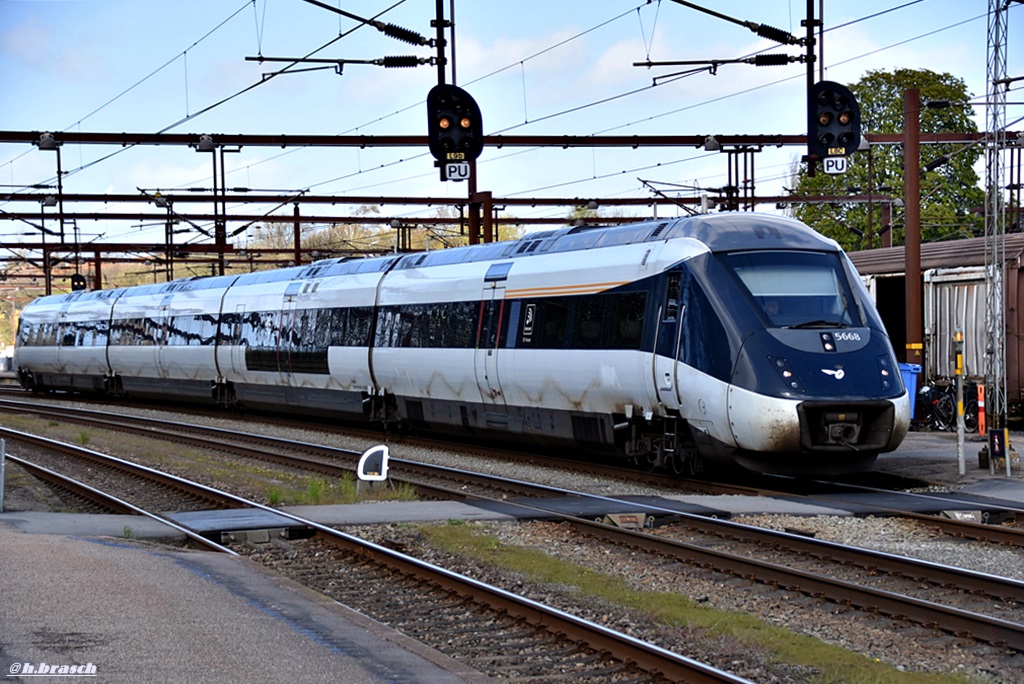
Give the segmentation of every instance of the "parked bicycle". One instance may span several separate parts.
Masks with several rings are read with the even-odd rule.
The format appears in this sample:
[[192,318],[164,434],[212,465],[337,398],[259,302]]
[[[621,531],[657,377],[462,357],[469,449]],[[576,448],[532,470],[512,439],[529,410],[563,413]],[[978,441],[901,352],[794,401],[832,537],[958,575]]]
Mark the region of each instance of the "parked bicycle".
[[[927,428],[946,431],[957,431],[957,407],[955,382],[946,378],[926,383],[919,390],[918,401],[922,406],[921,413],[922,417],[921,421]],[[965,431],[970,432],[977,432],[979,419],[978,412],[977,384],[965,378],[963,385],[964,417]]]

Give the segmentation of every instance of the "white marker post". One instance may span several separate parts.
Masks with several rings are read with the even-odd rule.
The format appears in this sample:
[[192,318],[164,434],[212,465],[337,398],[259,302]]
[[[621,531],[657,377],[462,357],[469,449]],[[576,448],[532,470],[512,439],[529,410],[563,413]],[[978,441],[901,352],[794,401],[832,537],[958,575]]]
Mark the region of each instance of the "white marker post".
[[357,475],[360,483],[365,482],[373,483],[378,482],[384,482],[388,480],[389,458],[389,447],[385,445],[377,445],[365,451],[360,458],[357,469]]

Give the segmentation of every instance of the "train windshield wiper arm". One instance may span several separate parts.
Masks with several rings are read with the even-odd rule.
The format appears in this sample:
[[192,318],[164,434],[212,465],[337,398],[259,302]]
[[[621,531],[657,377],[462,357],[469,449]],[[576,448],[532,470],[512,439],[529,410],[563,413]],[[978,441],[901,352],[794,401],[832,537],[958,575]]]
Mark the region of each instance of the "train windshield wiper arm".
[[822,319],[817,319],[787,326],[784,326],[791,329],[818,328],[844,328],[848,326],[840,321],[830,321]]

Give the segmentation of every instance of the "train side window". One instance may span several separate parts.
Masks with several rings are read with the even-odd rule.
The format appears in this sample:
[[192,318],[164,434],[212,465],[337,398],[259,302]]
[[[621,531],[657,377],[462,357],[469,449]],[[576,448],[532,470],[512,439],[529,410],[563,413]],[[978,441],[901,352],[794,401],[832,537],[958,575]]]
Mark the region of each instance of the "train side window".
[[397,346],[419,348],[429,346],[429,327],[426,309],[425,305],[412,304],[400,307],[401,315],[398,330]]
[[576,303],[573,322],[572,349],[596,349],[601,347],[602,331],[604,327],[605,319],[604,307],[607,297],[597,295],[582,297]]
[[218,329],[218,319],[216,315],[212,314],[204,314],[197,317],[196,323],[197,325],[197,333],[199,337],[199,344],[207,346],[216,344],[216,340]]
[[444,313],[440,322],[444,325],[441,335],[441,346],[448,348],[472,348],[475,344],[475,340],[479,308],[478,302],[468,301],[464,302],[455,302],[444,305]]
[[670,273],[668,276],[665,302],[663,310],[663,320],[668,321],[676,320],[679,313],[680,287],[681,277],[679,273]]
[[238,337],[237,344],[251,347],[256,346],[256,340],[255,335],[260,321],[258,312],[250,312],[240,316]]
[[329,309],[310,309],[310,316],[309,327],[306,331],[306,343],[317,350],[325,350],[330,346],[332,339],[329,325],[334,320],[333,310]]
[[426,330],[425,334],[424,345],[433,348],[437,348],[445,346],[444,341],[445,332],[452,307],[451,303],[437,303],[427,306],[425,317]]
[[57,323],[58,329],[57,337],[60,346],[69,347],[75,346],[75,333],[72,325],[66,322]]
[[297,309],[292,311],[292,348],[296,350],[307,350],[315,346],[314,335],[316,310],[304,309]]
[[692,276],[687,278],[683,294],[685,303],[683,319],[684,333],[680,339],[679,358],[688,365],[721,380],[729,380],[732,366],[731,352],[726,331],[714,308],[700,284]]
[[128,333],[126,324],[127,322],[123,319],[120,319],[112,321],[111,328],[110,343],[113,345],[122,345],[127,344],[126,339]]
[[473,333],[466,323],[472,316],[471,310],[474,304],[465,302],[443,302],[425,306],[422,322],[424,326],[423,331],[422,346],[434,348],[464,348],[472,345],[472,340],[468,339]]
[[110,330],[109,321],[104,320],[97,323],[93,344],[96,346],[107,346],[109,338]]
[[183,346],[188,344],[188,337],[186,331],[180,327],[186,324],[187,316],[170,316],[165,319],[166,331],[163,342],[167,346]]
[[338,346],[345,346],[344,340],[345,332],[348,322],[348,310],[343,308],[321,309],[317,321],[317,337],[322,340],[325,347]]
[[345,346],[351,346],[364,347],[368,345],[372,318],[372,309],[369,307],[355,307],[348,310],[348,324],[346,327],[345,342]]
[[395,336],[394,331],[398,323],[399,315],[396,307],[381,307],[378,312],[376,329],[374,332],[374,346],[381,347],[389,347],[394,346],[394,340]]
[[276,348],[274,341],[275,330],[274,313],[268,312],[251,312],[246,317],[243,328],[243,336],[249,347],[257,349],[262,348]]
[[563,298],[558,299],[540,300],[536,302],[532,343],[524,346],[536,348],[559,349],[565,348],[570,311],[568,299]]
[[612,303],[611,324],[609,330],[609,348],[616,349],[640,349],[642,340],[644,313],[646,308],[647,297],[645,292],[633,292],[614,296]]
[[96,338],[98,334],[99,323],[91,321],[83,321],[78,326],[78,333],[79,337],[78,344],[81,346],[91,347],[96,345]]

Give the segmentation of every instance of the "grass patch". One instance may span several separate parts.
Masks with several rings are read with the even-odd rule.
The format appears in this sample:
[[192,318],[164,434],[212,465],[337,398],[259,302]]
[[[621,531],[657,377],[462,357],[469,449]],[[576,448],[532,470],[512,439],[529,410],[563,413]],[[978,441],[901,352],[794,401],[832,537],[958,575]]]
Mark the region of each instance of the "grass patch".
[[394,487],[384,486],[366,487],[360,488],[353,474],[346,472],[340,478],[328,479],[321,477],[297,478],[279,481],[267,489],[267,503],[272,506],[346,504],[352,504],[370,500],[392,501],[401,500],[416,500],[416,492],[413,486],[403,483]]
[[747,647],[768,653],[777,662],[816,668],[819,674],[812,680],[814,684],[963,684],[974,681],[963,676],[901,671],[877,660],[767,623],[747,614],[716,609],[695,602],[682,594],[640,591],[630,586],[622,577],[601,573],[552,556],[540,550],[502,544],[496,537],[474,531],[475,525],[449,523],[445,525],[420,527],[431,543],[445,550],[494,566],[520,573],[537,583],[559,585],[579,595],[599,598],[611,604],[646,614],[668,625],[682,628],[703,630],[712,635],[732,639]]
[[283,493],[279,487],[271,487],[267,493],[267,504],[272,507],[280,505],[283,499]]
[[306,498],[308,503],[317,504],[321,502],[323,491],[327,484],[325,481],[319,478],[312,478],[307,482],[306,491]]

